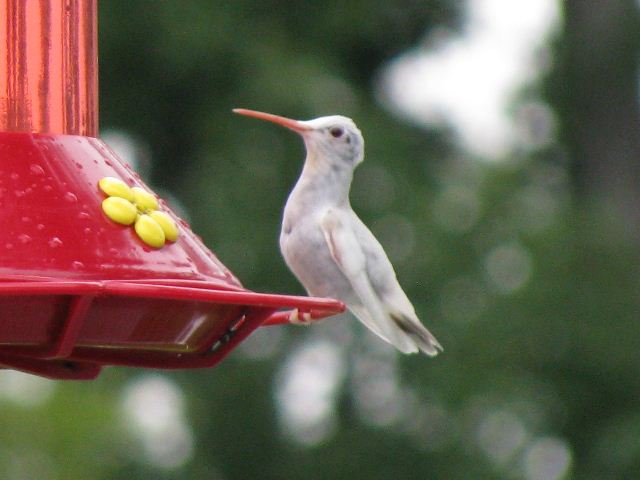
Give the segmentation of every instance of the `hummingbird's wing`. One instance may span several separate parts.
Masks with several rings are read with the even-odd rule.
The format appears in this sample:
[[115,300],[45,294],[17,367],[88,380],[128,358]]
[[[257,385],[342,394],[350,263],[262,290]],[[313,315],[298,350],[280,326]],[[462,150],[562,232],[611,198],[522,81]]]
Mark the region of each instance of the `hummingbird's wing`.
[[[321,222],[321,227],[332,257],[351,285],[360,302],[356,304],[348,304],[349,309],[372,331],[404,353],[413,353],[421,350],[430,355],[436,355],[438,343],[417,318],[409,301],[395,279],[395,275],[386,255],[371,233],[367,230],[374,244],[369,246],[381,251],[375,257],[383,256],[380,266],[389,270],[392,284],[385,289],[392,294],[399,290],[401,295],[391,304],[381,298],[369,277],[367,261],[367,255],[354,229],[359,219],[351,212],[330,209],[324,215]],[[406,307],[405,300],[409,306],[406,314],[396,306]]]

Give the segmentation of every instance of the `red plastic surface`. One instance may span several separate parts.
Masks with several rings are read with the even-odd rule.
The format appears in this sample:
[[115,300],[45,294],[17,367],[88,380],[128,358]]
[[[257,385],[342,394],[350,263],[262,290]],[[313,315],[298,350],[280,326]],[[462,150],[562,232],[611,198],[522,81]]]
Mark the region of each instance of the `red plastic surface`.
[[178,240],[159,249],[151,248],[141,241],[132,227],[115,223],[104,214],[100,205],[105,196],[98,187],[98,180],[107,176],[119,178],[128,184],[150,190],[102,141],[90,137],[0,132],[0,223],[4,232],[0,240],[0,364],[59,378],[88,378],[97,374],[101,365],[125,365],[164,368],[189,368],[211,366],[217,363],[240,341],[262,324],[287,323],[289,312],[277,312],[282,308],[297,308],[318,318],[343,311],[343,305],[333,300],[247,292],[231,273],[167,205],[160,201],[160,208],[174,219],[181,231]]

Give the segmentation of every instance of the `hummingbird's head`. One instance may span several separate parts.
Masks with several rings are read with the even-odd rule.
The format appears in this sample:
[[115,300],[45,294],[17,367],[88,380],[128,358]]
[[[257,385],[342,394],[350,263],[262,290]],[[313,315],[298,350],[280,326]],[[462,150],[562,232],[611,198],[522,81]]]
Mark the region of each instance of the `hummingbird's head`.
[[308,154],[317,162],[326,162],[333,168],[344,168],[353,169],[364,160],[364,142],[361,132],[350,118],[338,115],[322,117],[307,121],[300,121],[266,113],[243,109],[234,109],[235,113],[249,116],[273,122],[286,127],[298,133],[303,137]]
[[344,166],[354,168],[364,160],[364,142],[361,132],[350,118],[337,115],[318,118],[300,123],[311,128],[300,132],[304,139],[307,150],[340,166]]

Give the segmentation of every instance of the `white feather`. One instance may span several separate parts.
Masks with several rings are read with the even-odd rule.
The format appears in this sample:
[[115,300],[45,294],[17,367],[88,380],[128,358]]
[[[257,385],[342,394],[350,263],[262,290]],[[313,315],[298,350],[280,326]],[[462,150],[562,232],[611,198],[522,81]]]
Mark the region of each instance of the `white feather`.
[[[391,264],[379,243],[351,209],[341,209],[329,208],[321,219],[321,227],[331,256],[354,290],[357,300],[347,301],[347,305],[357,318],[372,331],[404,353],[414,353],[421,350],[430,355],[435,355],[441,346],[419,321],[412,305],[397,281]],[[354,226],[367,243],[369,254],[365,255],[363,247],[354,231]],[[382,299],[371,284],[383,285],[382,290],[387,293]],[[377,274],[378,278],[369,278],[370,274]]]

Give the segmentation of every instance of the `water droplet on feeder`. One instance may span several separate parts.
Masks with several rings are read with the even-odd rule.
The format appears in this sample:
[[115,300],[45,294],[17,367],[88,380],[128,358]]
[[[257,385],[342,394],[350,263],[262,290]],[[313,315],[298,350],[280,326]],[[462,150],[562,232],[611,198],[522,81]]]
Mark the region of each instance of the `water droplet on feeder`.
[[80,270],[84,268],[84,264],[82,262],[78,261],[73,261],[71,265],[72,265],[72,268],[76,270]]
[[39,223],[36,227],[38,231],[44,230],[45,227],[44,224]]
[[23,223],[27,223],[31,222],[31,218],[27,216],[23,216],[21,219],[21,220]]
[[83,211],[78,214],[78,218],[81,220],[85,220],[90,219],[90,215],[86,212]]
[[50,185],[46,185],[45,184],[44,189],[46,192],[50,192],[52,190],[52,186]]
[[30,170],[32,174],[37,175],[44,175],[45,171],[44,170],[40,165],[36,164],[32,164],[30,167]]
[[70,202],[68,203],[73,203],[77,202],[77,198],[76,195],[71,192],[66,192],[64,196],[65,201]]
[[18,236],[18,240],[23,244],[26,244],[32,241],[32,239],[29,235],[25,234],[21,234]]
[[83,231],[85,235],[89,235],[91,233],[91,229],[92,228],[86,227]]
[[51,248],[57,248],[63,245],[63,244],[62,240],[57,237],[52,237],[49,241],[48,243]]
[[11,174],[10,177],[13,180],[17,180],[19,179],[19,175],[15,172]]

